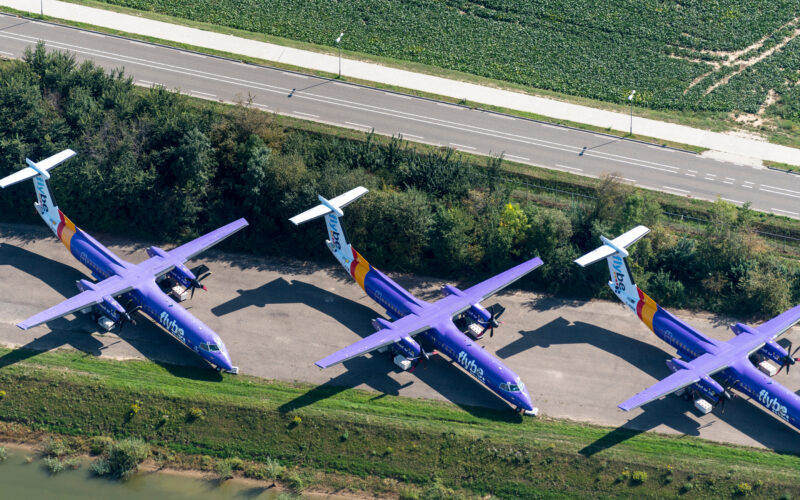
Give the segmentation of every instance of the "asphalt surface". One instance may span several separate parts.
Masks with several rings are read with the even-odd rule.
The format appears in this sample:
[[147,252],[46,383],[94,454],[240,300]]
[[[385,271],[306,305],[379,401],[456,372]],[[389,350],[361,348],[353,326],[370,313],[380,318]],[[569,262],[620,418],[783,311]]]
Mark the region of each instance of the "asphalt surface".
[[[483,305],[502,304],[506,309],[501,327],[482,343],[520,375],[544,416],[596,423],[616,428],[596,443],[600,447],[615,440],[620,428],[686,435],[800,453],[799,433],[741,396],[728,403],[726,411],[700,416],[690,403],[673,395],[626,414],[615,405],[670,373],[664,362],[675,354],[620,303],[568,301],[532,293],[513,291],[488,299]],[[215,273],[204,281],[210,292],[199,292],[184,306],[221,335],[241,373],[266,378],[372,390],[378,393],[447,400],[470,411],[476,406],[513,410],[457,366],[438,355],[412,373],[401,372],[385,354],[369,354],[321,371],[313,362],[373,332],[370,322],[381,312],[341,268],[294,261],[217,253],[212,250],[200,257]],[[14,326],[17,322],[76,293],[75,280],[88,277],[84,269],[47,230],[40,226],[0,225],[0,345],[24,346],[37,352],[69,347],[97,356],[116,358],[145,358],[161,363],[206,367],[201,360],[145,317],[117,333],[100,334],[95,324],[85,316],[62,318],[25,332]],[[730,320],[678,312],[680,316],[702,331],[718,339],[731,339]],[[121,241],[94,235],[124,258],[136,263],[145,259],[148,243]],[[426,300],[438,299],[441,282],[400,275],[396,280]],[[780,375],[775,379],[795,392],[800,388],[800,369]],[[290,404],[296,408],[308,403],[317,392],[312,391]],[[800,346],[800,329],[796,328],[783,336]],[[0,357],[0,370],[17,359]],[[320,245],[325,231],[320,227]],[[209,378],[219,376],[209,369]]]
[[450,104],[278,69],[263,67],[81,30],[4,15],[0,15],[0,56],[18,57],[39,39],[44,40],[49,48],[72,52],[79,61],[92,60],[106,68],[123,68],[139,85],[150,86],[157,84],[201,98],[231,102],[252,98],[252,105],[267,111],[388,135],[401,135],[408,140],[449,147],[471,153],[496,155],[502,153],[511,160],[587,176],[613,174],[640,187],[709,200],[719,197],[740,205],[749,201],[755,209],[800,219],[800,176],[778,171],[728,163],[676,150]]

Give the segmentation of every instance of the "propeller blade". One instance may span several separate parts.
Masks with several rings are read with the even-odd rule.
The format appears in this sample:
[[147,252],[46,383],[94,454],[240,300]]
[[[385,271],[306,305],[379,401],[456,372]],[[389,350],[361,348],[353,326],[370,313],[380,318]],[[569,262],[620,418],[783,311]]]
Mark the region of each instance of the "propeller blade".
[[211,271],[207,271],[207,272],[201,275],[197,278],[198,283],[199,282],[205,279],[213,273]]

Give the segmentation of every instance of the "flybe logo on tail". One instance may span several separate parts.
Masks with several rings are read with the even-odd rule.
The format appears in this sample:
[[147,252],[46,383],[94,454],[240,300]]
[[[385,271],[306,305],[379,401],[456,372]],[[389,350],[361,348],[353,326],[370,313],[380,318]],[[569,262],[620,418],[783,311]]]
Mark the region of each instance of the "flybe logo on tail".
[[159,321],[172,335],[176,337],[182,342],[184,342],[184,330],[178,325],[176,320],[172,319],[167,312],[162,312],[159,317]]
[[337,250],[341,250],[340,236],[337,225],[339,220],[333,215],[329,215],[329,220],[330,222],[329,226],[331,237],[331,243]]
[[625,278],[624,268],[625,268],[624,264],[622,260],[618,255],[613,258],[613,269],[614,287],[615,293],[619,293],[625,290],[624,282]]
[[483,369],[478,366],[475,360],[470,358],[470,356],[466,352],[462,350],[457,357],[457,361],[468,371],[476,378],[481,382],[485,383],[484,374]]
[[47,196],[46,191],[45,181],[40,178],[41,177],[36,177],[35,180],[36,189],[39,200],[39,203],[41,207],[41,212],[44,213],[48,212]]
[[788,421],[787,411],[787,407],[783,405],[779,402],[777,397],[772,397],[770,393],[767,390],[763,389],[759,393],[758,400],[766,407],[781,418]]

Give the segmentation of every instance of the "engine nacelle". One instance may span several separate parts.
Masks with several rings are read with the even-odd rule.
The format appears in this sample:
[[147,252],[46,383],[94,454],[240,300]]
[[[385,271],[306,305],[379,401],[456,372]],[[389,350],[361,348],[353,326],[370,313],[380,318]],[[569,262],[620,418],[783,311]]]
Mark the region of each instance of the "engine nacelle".
[[196,276],[187,268],[183,264],[179,264],[174,267],[167,275],[185,288],[189,288],[193,285],[191,284],[196,280]]
[[[699,381],[691,386],[692,389],[702,394],[714,403],[718,402],[721,396],[729,397],[728,396],[723,386],[707,375],[703,375]],[[667,361],[667,365],[674,373],[681,369],[690,369],[692,368],[690,364],[682,360],[675,358]]]
[[767,359],[774,361],[780,365],[782,365],[789,356],[788,351],[783,348],[778,344],[773,341],[768,341],[762,348],[757,351],[757,354]]
[[485,327],[487,325],[488,325],[492,317],[491,313],[488,310],[478,303],[471,305],[471,307],[465,311],[465,314],[473,321]]
[[[103,296],[103,301],[95,305],[102,313],[113,321],[117,321],[122,316],[128,314],[118,301],[109,295]],[[84,279],[82,279],[76,282],[77,287],[81,292],[95,290],[98,288],[94,284]]]
[[392,347],[396,354],[399,354],[411,360],[416,359],[422,354],[422,348],[416,341],[409,336],[407,336],[393,344]]

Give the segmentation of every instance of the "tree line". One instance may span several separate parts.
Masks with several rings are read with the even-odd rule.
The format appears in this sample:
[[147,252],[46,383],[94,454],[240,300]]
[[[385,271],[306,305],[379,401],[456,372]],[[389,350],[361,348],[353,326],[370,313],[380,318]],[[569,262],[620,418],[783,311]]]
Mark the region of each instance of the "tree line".
[[[518,197],[510,184],[499,180],[503,159],[495,158],[484,168],[450,150],[420,151],[400,138],[379,142],[369,135],[359,141],[280,125],[273,116],[244,105],[228,107],[194,100],[160,87],[140,89],[120,71],[106,72],[90,62],[78,63],[67,53],[46,51],[42,43],[19,60],[0,64],[0,175],[7,175],[24,165],[24,158],[41,159],[68,147],[80,153],[54,174],[53,191],[64,212],[85,229],[160,240],[183,241],[242,216],[252,225],[226,244],[229,250],[310,259],[328,259],[322,228],[312,224],[296,228],[287,219],[315,204],[317,193],[329,198],[362,184],[372,193],[346,209],[346,231],[354,246],[379,268],[475,281],[539,254],[546,263],[520,286],[575,297],[610,297],[605,266],[580,269],[571,261],[599,244],[599,235],[615,236],[639,223],[654,230],[634,247],[630,264],[638,285],[665,306],[685,307],[748,316],[768,316],[800,302],[800,264],[774,255],[752,230],[754,212],[719,200],[711,209],[713,222],[697,235],[675,230],[662,221],[661,208],[648,194],[606,178],[590,203],[555,209]],[[29,190],[12,188],[0,196],[0,219],[35,222]]]

